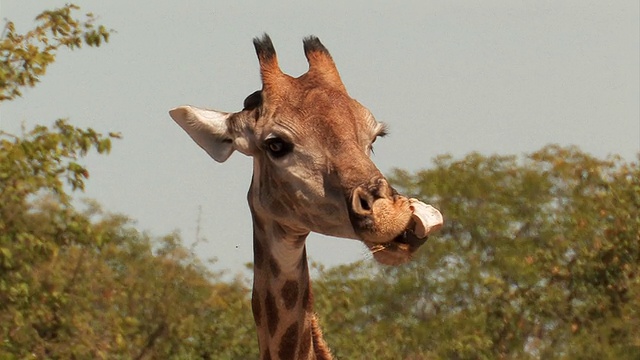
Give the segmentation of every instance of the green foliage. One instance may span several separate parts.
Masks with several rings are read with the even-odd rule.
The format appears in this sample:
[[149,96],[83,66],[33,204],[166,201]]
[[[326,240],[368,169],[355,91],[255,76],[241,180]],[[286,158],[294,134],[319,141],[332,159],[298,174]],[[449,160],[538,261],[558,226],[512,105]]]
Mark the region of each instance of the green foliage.
[[108,42],[111,31],[107,29],[102,25],[95,25],[95,18],[93,14],[86,14],[82,20],[76,18],[73,13],[80,9],[76,5],[68,4],[60,8],[45,11],[36,17],[37,26],[23,35],[16,32],[14,23],[8,21],[0,38],[0,101],[9,100],[21,96],[21,88],[35,86],[41,76],[45,74],[47,67],[54,62],[58,50],[63,47],[71,49],[79,48],[84,44],[91,46],[100,46],[103,42]]
[[473,153],[458,161],[448,156],[437,157],[433,168],[412,174],[397,169],[391,180],[405,192],[434,204],[444,213],[445,227],[426,244],[413,262],[397,268],[383,268],[362,264],[325,271],[315,285],[318,308],[328,341],[342,359],[389,358],[418,359],[494,359],[498,358],[587,359],[640,359],[640,276],[640,172],[637,163],[625,163],[617,158],[598,160],[576,149],[549,146],[520,160],[512,156],[484,156]]
[[[88,152],[109,153],[111,140],[120,136],[112,133],[105,136],[91,129],[81,129],[59,119],[52,127],[38,126],[20,135],[10,134],[0,130],[0,359],[236,359],[257,358],[257,348],[248,297],[249,291],[241,278],[227,283],[210,270],[189,250],[183,247],[177,233],[155,239],[136,230],[126,217],[105,213],[95,203],[89,203],[83,212],[74,207],[72,193],[83,190],[90,173],[80,161]],[[85,21],[78,21],[70,14],[78,7],[69,4],[63,8],[44,12],[37,17],[38,27],[24,35],[16,34],[13,23],[8,23],[0,40],[0,101],[21,96],[20,89],[36,85],[60,47],[79,48],[83,43],[95,47],[108,40],[109,32],[102,26],[95,26],[90,13]]]
[[[110,138],[102,136],[91,129],[83,130],[70,126],[65,121],[59,120],[52,130],[42,126],[38,126],[22,138],[0,131],[0,268],[4,274],[0,282],[0,304],[7,304],[13,302],[21,303],[28,294],[29,282],[24,273],[32,270],[32,265],[50,257],[58,250],[58,246],[71,242],[86,243],[87,222],[76,214],[70,204],[69,197],[65,191],[63,178],[74,189],[82,189],[88,174],[87,170],[77,162],[79,156],[86,154],[91,148],[95,148],[100,152],[107,152],[110,148]],[[36,201],[39,197],[46,196],[57,199],[46,202]]]
[[83,131],[59,120],[52,129],[40,126],[20,137],[3,133],[0,142],[0,337],[0,359],[48,358],[55,359],[117,359],[180,358],[240,359],[256,357],[257,352],[247,288],[242,281],[223,282],[218,274],[210,272],[192,252],[182,246],[179,237],[173,234],[155,240],[133,228],[125,217],[103,213],[96,204],[89,204],[86,211],[78,211],[73,205],[67,189],[81,190],[89,174],[77,161],[92,148],[100,153],[109,151],[110,139],[90,129]]

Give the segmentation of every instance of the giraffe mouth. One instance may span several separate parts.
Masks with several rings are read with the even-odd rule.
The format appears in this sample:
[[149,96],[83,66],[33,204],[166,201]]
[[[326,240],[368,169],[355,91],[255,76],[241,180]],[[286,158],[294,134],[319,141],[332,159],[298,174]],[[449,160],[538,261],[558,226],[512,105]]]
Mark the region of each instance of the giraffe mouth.
[[387,243],[366,243],[374,258],[379,262],[386,265],[398,265],[410,261],[413,253],[428,240],[428,236],[419,239],[412,230],[408,229]]
[[443,223],[443,218],[440,212],[436,209],[415,199],[410,199],[410,208],[412,212],[411,219],[405,230],[391,240],[385,243],[375,243],[365,242],[376,260],[382,264],[391,265],[398,265],[409,261],[413,253],[426,242],[430,233],[441,228]]
[[399,235],[392,240],[386,243],[380,244],[372,244],[370,248],[373,253],[376,253],[383,250],[390,251],[398,251],[413,252],[425,243],[428,238],[428,236],[422,238],[418,238],[413,231],[414,230],[407,229]]

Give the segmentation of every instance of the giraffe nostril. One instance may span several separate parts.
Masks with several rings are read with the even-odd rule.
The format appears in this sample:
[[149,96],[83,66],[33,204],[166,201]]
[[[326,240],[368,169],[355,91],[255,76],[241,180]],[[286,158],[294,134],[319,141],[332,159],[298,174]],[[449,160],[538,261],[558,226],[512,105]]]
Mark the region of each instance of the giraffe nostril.
[[367,211],[371,211],[371,207],[369,203],[365,198],[361,197],[360,198],[360,206],[363,210]]
[[358,186],[353,192],[352,199],[352,209],[356,214],[363,215],[367,215],[371,214],[373,198],[369,192]]

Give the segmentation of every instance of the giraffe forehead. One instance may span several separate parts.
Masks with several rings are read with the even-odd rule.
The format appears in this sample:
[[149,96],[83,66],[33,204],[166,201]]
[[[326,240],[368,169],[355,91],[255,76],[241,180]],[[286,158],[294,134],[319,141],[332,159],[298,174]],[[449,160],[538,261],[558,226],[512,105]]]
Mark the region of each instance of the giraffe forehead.
[[279,103],[265,104],[262,111],[263,117],[257,122],[263,139],[274,134],[283,133],[295,142],[318,141],[325,145],[329,145],[332,141],[337,140],[335,145],[348,142],[370,141],[376,134],[380,125],[366,108],[344,93],[330,89],[324,89],[320,87],[311,89],[298,95],[290,94]]

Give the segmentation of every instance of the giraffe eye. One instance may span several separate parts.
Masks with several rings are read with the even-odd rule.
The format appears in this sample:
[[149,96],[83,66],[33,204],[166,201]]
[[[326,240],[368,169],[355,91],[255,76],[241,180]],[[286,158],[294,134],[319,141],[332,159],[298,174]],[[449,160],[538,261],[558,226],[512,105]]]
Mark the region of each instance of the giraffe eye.
[[293,144],[289,143],[278,137],[273,137],[275,138],[270,138],[265,141],[266,149],[270,155],[274,158],[279,158],[285,156],[293,150]]

